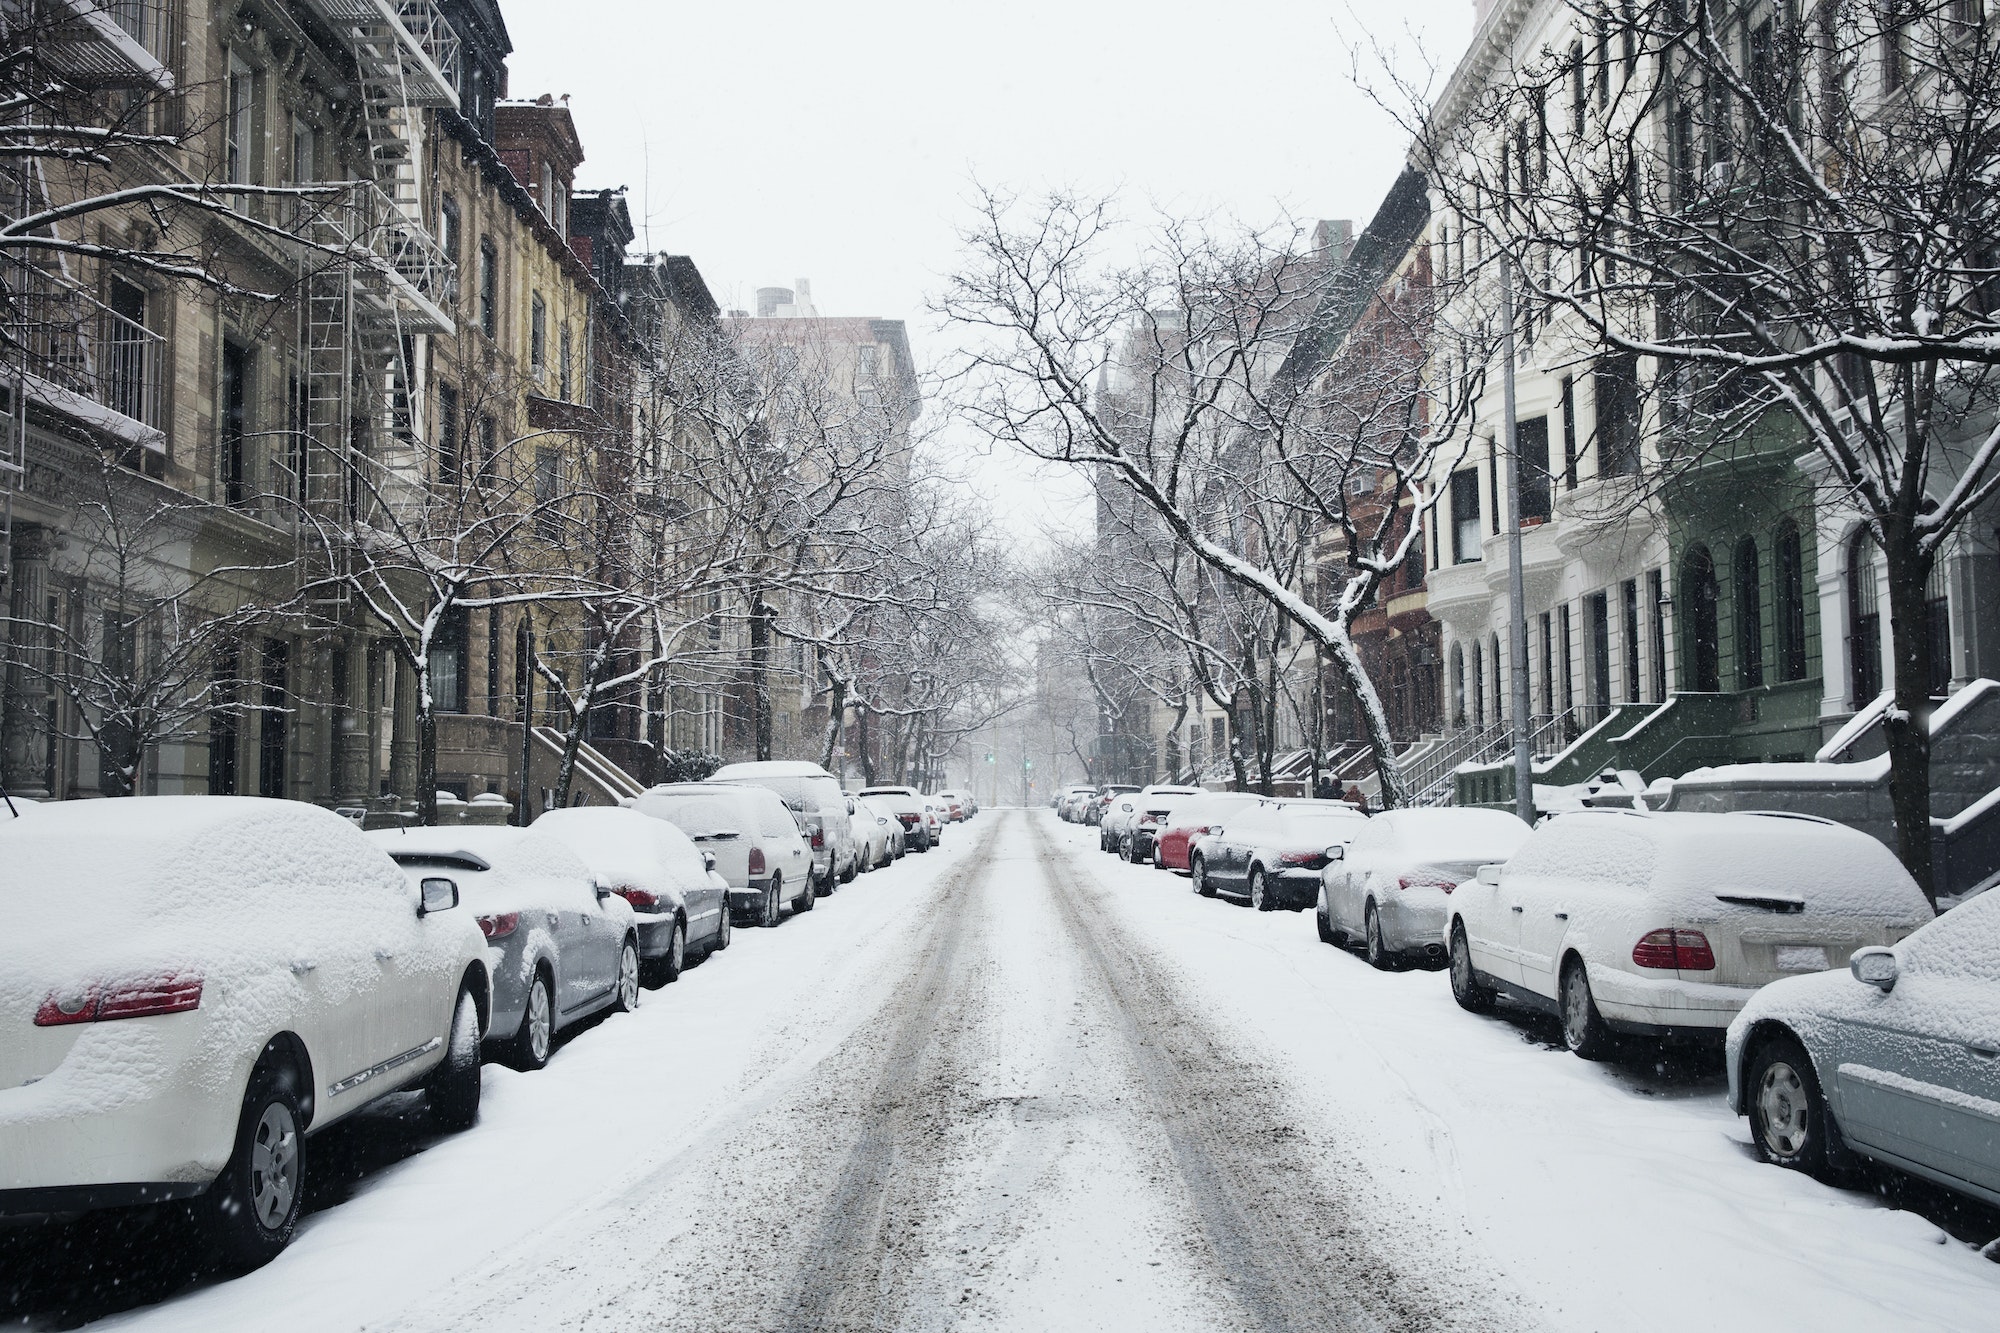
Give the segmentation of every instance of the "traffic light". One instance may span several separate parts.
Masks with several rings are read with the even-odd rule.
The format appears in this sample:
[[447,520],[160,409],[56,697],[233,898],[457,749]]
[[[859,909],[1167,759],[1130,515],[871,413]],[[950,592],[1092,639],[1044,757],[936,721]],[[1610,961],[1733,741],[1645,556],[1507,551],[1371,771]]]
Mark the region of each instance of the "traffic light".
[[990,764],[995,763],[995,755],[991,752],[987,752],[985,756],[985,761]]
[[1033,765],[1032,763],[1032,759],[1024,759],[1024,769],[1028,770],[1032,770]]

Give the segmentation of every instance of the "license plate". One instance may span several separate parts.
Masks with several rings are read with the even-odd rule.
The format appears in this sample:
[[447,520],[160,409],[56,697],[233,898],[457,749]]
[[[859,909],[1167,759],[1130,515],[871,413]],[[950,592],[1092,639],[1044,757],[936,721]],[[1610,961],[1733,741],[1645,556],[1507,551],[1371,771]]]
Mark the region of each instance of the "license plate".
[[1778,971],[1789,972],[1813,972],[1827,970],[1830,965],[1826,947],[1817,945],[1793,946],[1780,945],[1775,948],[1775,966]]

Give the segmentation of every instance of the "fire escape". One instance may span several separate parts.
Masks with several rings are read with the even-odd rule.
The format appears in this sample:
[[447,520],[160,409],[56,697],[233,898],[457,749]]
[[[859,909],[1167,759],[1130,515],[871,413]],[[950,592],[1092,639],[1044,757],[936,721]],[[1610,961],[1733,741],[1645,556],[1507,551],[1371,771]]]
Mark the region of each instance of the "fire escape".
[[360,529],[379,524],[386,510],[420,499],[421,471],[389,456],[394,441],[410,434],[419,406],[412,371],[414,338],[454,333],[455,266],[424,223],[420,188],[425,108],[457,108],[458,40],[433,0],[305,0],[306,6],[345,42],[357,68],[369,174],[331,196],[303,202],[294,234],[301,240],[300,372],[295,471],[300,575],[315,589],[314,610],[323,620],[337,622],[346,614],[345,575]]

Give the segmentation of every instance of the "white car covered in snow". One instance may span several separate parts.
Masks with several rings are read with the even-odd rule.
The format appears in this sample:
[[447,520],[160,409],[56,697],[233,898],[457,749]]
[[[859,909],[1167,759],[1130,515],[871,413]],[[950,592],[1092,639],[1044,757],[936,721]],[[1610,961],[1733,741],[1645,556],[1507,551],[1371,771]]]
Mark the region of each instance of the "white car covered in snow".
[[1360,940],[1372,965],[1386,969],[1400,959],[1416,957],[1432,963],[1444,962],[1447,906],[1458,883],[1474,877],[1481,865],[1507,861],[1529,837],[1532,829],[1508,811],[1450,807],[1392,810],[1372,817],[1322,870],[1317,922],[1321,940],[1335,945]]
[[1727,1059],[1732,1107],[1750,1118],[1753,1142],[1763,1159],[1807,1171],[1845,1167],[1853,1153],[1875,1159],[2000,1205],[2000,890],[1989,890],[1919,930],[1892,949],[1866,948],[1853,955],[1848,969],[1792,978],[1765,987],[1746,1005],[1728,1031]]
[[1863,833],[1825,820],[1792,814],[1647,812],[1606,809],[1561,814],[1539,827],[1504,865],[1486,865],[1451,895],[1445,929],[1454,996],[1467,1010],[1485,1011],[1498,991],[1558,1013],[1569,1049],[1588,1059],[1609,1055],[1615,1034],[1718,1037],[1757,989],[1783,977],[1841,966],[1858,947],[1894,944],[1932,918],[1933,912],[1910,876],[1882,844]]
[[310,1136],[389,1092],[422,1086],[441,1125],[463,1129],[476,1117],[480,1090],[478,1050],[490,993],[484,939],[445,872],[414,883],[347,820],[307,803],[239,797],[174,796],[54,803],[0,827],[0,1029],[0,1212],[56,1212],[194,1197],[221,1255],[233,1268],[258,1265],[286,1245],[297,1216]]

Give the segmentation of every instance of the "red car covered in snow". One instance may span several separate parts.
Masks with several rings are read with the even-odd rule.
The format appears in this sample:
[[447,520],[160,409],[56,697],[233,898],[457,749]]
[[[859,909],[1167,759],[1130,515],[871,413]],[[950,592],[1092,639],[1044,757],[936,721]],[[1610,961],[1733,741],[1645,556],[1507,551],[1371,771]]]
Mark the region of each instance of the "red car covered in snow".
[[1189,872],[1189,850],[1194,839],[1208,832],[1231,814],[1264,799],[1255,793],[1215,792],[1184,800],[1173,808],[1169,823],[1158,831],[1153,842],[1152,862],[1155,867],[1185,874]]

